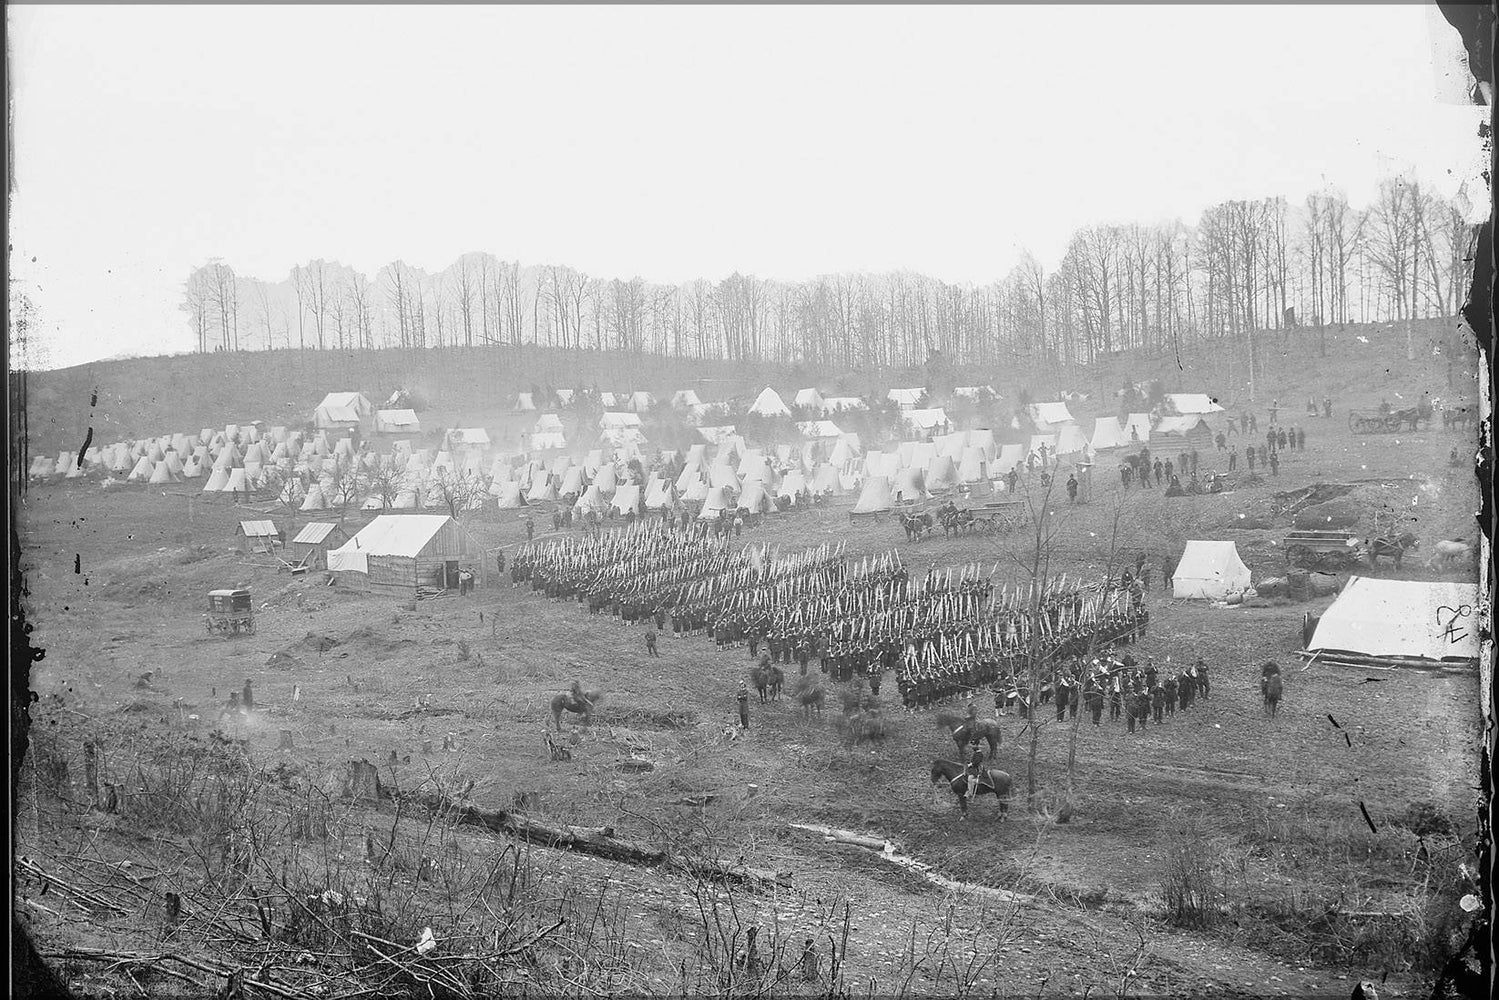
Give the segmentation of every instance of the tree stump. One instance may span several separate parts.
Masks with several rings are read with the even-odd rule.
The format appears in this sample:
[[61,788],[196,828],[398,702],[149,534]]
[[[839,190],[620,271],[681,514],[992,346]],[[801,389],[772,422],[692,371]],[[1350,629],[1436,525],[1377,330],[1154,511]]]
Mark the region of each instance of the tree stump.
[[344,792],[344,796],[360,800],[378,800],[381,795],[381,784],[376,767],[367,760],[362,759],[357,761],[352,760],[348,761]]

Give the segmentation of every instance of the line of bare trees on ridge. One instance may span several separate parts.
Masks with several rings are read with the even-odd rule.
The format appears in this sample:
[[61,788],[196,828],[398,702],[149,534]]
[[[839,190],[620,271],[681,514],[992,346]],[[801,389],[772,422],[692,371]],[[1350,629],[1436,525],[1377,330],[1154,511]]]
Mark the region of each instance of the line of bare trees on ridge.
[[1094,225],[1075,232],[1058,267],[1049,271],[1028,252],[1006,277],[983,286],[953,284],[909,272],[834,275],[784,283],[736,273],[715,283],[698,279],[678,286],[592,277],[564,265],[528,265],[473,251],[435,275],[396,260],[369,278],[347,266],[319,259],[298,265],[279,283],[243,276],[222,260],[211,261],[188,276],[182,306],[192,323],[198,350],[413,348],[527,344],[567,349],[643,352],[680,358],[742,360],[849,367],[918,364],[931,348],[960,363],[984,364],[1024,358],[1083,364],[1117,350],[1178,348],[1189,341],[1229,337],[1253,344],[1254,332],[1454,316],[1461,305],[1473,235],[1459,209],[1405,176],[1385,179],[1372,206],[1357,210],[1337,191],[1317,192],[1295,207],[1280,198],[1224,202],[1203,212],[1196,224]]

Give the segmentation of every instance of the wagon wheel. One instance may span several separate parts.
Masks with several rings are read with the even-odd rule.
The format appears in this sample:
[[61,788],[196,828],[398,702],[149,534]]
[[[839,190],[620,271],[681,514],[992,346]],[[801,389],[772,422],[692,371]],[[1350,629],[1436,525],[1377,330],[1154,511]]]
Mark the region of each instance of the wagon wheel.
[[1362,417],[1357,412],[1350,412],[1349,417],[1349,425],[1351,431],[1358,432],[1362,429],[1363,421]]
[[244,627],[247,634],[253,634],[255,629],[254,619],[249,619],[244,622]]
[[1384,417],[1382,421],[1382,426],[1385,431],[1390,432],[1398,432],[1401,428],[1403,424],[1402,418],[1397,414],[1391,414]]
[[1306,557],[1308,551],[1304,546],[1298,545],[1291,545],[1286,548],[1286,560],[1289,565],[1299,565],[1301,560]]

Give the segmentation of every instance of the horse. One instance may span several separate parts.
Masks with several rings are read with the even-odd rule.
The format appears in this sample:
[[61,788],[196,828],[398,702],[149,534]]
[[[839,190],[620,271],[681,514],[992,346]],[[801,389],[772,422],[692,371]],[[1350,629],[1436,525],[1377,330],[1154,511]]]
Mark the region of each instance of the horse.
[[951,509],[953,510],[943,512],[940,519],[945,538],[950,538],[954,535],[960,535],[963,531],[972,529],[976,523],[973,513],[967,510]]
[[934,528],[934,521],[931,515],[927,513],[916,515],[899,514],[902,526],[906,533],[909,541],[917,541]]
[[588,690],[583,692],[582,698],[576,698],[570,691],[557,694],[551,700],[550,705],[557,731],[561,732],[560,718],[563,711],[582,716],[584,725],[591,725],[593,711],[603,699],[604,693],[598,690]]
[[[1007,813],[1008,801],[1011,791],[1011,777],[1007,772],[994,768],[983,768],[980,774],[977,788],[974,793],[974,798],[987,792],[994,795],[998,802],[1001,818]],[[966,772],[950,780],[948,786],[958,799],[962,816],[966,818],[968,810],[968,776]]]
[[1452,565],[1461,565],[1471,560],[1473,550],[1471,545],[1462,539],[1450,539],[1435,542],[1433,554],[1426,564],[1427,568],[1438,566],[1446,568]]
[[930,768],[930,781],[932,789],[934,806],[938,800],[940,786],[950,786],[951,782],[965,773],[966,769],[964,765],[958,762],[938,758],[933,761]]
[[1406,532],[1394,538],[1382,537],[1369,540],[1363,550],[1371,567],[1377,568],[1379,556],[1389,556],[1393,559],[1395,570],[1400,570],[1405,551],[1419,548],[1419,541],[1413,533]]
[[1266,716],[1272,719],[1276,717],[1279,703],[1283,693],[1283,684],[1281,676],[1278,671],[1262,678],[1261,686]]
[[960,753],[963,753],[966,747],[977,740],[982,740],[988,743],[991,760],[996,754],[1002,738],[1000,725],[997,719],[962,719],[945,712],[938,712],[934,719],[936,726],[950,730]]
[[826,692],[821,683],[810,676],[806,675],[798,678],[792,695],[802,710],[804,718],[810,719],[814,713],[821,719],[825,708]]
[[767,703],[767,691],[771,698],[779,699],[781,695],[784,681],[784,674],[780,668],[772,664],[758,664],[750,670],[750,677],[759,694],[762,704]]

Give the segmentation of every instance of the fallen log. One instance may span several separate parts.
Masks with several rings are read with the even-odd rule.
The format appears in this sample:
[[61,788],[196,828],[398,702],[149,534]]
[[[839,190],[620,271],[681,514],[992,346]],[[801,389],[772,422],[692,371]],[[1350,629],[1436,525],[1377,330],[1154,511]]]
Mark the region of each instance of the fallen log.
[[621,863],[644,867],[673,869],[712,881],[765,889],[789,883],[784,874],[744,865],[724,865],[690,859],[664,851],[653,850],[615,836],[612,827],[596,828],[567,825],[553,826],[504,809],[487,810],[468,802],[459,802],[444,796],[422,792],[406,792],[405,797],[429,808],[447,811],[459,822],[487,829],[546,847],[576,851]]

